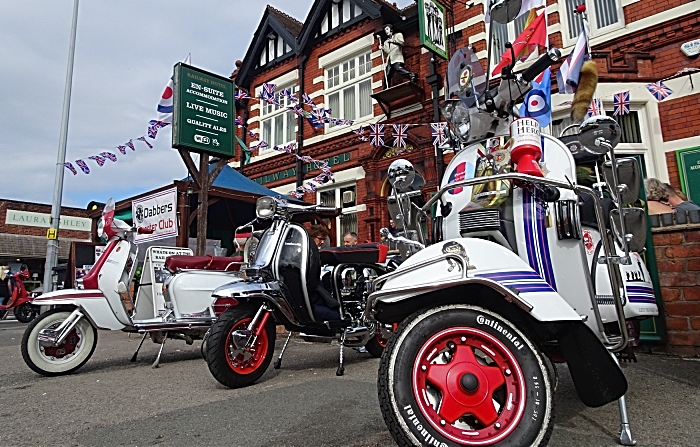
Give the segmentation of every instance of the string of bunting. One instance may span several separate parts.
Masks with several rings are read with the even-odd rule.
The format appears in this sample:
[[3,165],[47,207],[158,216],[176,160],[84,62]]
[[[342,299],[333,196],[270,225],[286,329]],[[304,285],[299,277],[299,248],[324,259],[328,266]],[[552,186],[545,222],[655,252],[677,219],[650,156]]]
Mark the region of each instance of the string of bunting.
[[[99,167],[104,166],[107,160],[114,162],[118,162],[118,157],[114,152],[104,151],[96,155],[92,155],[84,158],[94,161]],[[64,167],[70,171],[73,175],[77,175],[78,171],[75,166],[77,166],[84,174],[91,174],[91,169],[85,161],[85,159],[78,159],[73,162],[65,162]],[[155,139],[159,129],[161,129],[171,124],[162,121],[150,120],[147,134],[148,138]],[[127,155],[127,148],[133,151],[137,150],[133,139],[121,145],[115,147],[122,155]],[[147,141],[146,136],[140,136],[134,140],[143,142],[149,149],[153,149],[153,145]]]

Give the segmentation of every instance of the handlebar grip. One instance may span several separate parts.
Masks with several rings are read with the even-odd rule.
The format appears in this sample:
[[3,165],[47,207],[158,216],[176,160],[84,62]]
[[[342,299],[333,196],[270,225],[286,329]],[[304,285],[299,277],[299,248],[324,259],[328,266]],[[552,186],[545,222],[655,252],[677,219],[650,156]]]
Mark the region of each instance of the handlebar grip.
[[155,230],[153,228],[145,227],[138,227],[136,230],[137,234],[150,234],[154,233]]
[[551,48],[546,54],[542,56],[532,65],[525,70],[522,74],[522,79],[527,82],[530,82],[534,79],[541,73],[561,58],[561,54],[560,50],[556,48]]

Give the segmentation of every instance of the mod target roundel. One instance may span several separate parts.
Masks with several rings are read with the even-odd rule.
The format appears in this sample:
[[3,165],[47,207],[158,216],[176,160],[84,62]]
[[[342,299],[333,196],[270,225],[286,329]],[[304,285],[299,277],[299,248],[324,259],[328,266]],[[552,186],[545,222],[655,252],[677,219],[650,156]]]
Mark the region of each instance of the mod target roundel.
[[537,117],[545,115],[550,112],[550,107],[546,100],[545,94],[542,90],[538,89],[531,90],[531,92],[527,100],[527,111],[529,116],[533,117]]

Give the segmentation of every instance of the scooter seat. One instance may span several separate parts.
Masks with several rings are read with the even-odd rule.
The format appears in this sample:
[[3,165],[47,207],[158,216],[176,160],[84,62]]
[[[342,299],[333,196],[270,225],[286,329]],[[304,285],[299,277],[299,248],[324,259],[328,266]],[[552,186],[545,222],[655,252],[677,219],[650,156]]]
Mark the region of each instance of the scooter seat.
[[336,247],[326,248],[319,250],[321,262],[324,265],[353,264],[356,263],[385,263],[389,247],[378,243],[368,243],[366,244],[360,244],[354,247]]
[[225,257],[221,257],[209,255],[201,256],[173,255],[166,258],[165,267],[172,272],[183,269],[198,269],[224,271],[240,271],[241,263],[245,259],[241,256]]

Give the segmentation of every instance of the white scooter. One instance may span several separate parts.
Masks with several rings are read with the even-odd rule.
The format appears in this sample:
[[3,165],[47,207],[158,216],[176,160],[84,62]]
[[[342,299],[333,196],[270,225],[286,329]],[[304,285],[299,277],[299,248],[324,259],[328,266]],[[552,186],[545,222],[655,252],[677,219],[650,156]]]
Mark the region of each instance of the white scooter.
[[[133,302],[126,285],[130,283],[135,271],[138,249],[132,238],[133,232],[146,233],[144,229],[131,227],[123,221],[114,218],[114,202],[111,198],[104,208],[98,231],[109,239],[103,253],[85,277],[77,280],[77,288],[60,290],[43,294],[33,300],[34,305],[51,307],[28,326],[22,340],[22,355],[27,365],[37,373],[49,376],[69,374],[78,369],[89,360],[97,344],[97,329],[114,330],[144,334],[131,360],[135,362],[137,354],[147,334],[161,346],[153,366],[157,368],[166,338],[180,338],[191,344],[194,339],[203,339],[214,319],[211,292],[218,287],[240,278],[238,258],[173,256],[166,260],[166,268],[179,273],[168,279],[164,286],[164,304],[152,299],[149,305],[135,301],[131,312],[124,303]],[[201,269],[206,268],[219,270],[186,270],[191,268]]]

